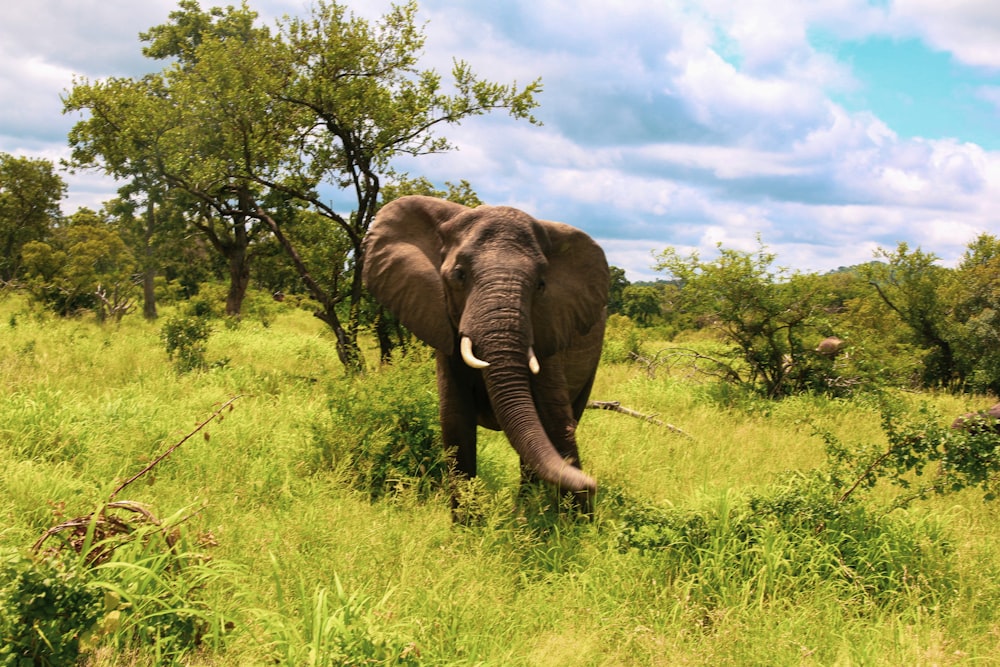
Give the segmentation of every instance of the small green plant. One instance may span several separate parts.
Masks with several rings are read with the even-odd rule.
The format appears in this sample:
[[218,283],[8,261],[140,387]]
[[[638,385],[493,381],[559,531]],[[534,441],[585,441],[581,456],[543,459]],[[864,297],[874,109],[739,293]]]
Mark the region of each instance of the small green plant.
[[71,561],[55,556],[34,560],[24,558],[16,554],[8,554],[0,564],[0,665],[7,667],[26,665],[58,666],[74,664],[84,651],[80,641],[98,622],[104,610],[104,594],[91,584],[86,573],[73,566]]
[[375,499],[390,491],[403,488],[416,488],[422,495],[442,486],[448,476],[451,460],[442,443],[431,366],[427,363],[403,361],[396,365],[384,368],[378,373],[354,379],[331,395],[327,416],[314,427],[314,439],[322,463],[336,467],[346,474],[355,488],[367,493]]
[[271,657],[280,664],[331,667],[342,665],[419,665],[419,648],[385,623],[389,615],[384,610],[391,591],[378,600],[355,593],[348,594],[339,577],[335,575],[333,591],[324,586],[315,586],[310,593],[300,578],[294,600],[301,606],[297,609],[284,609],[286,602],[279,577],[275,577],[281,611],[277,613],[257,609],[249,612],[257,618],[271,647]]
[[204,369],[208,367],[206,359],[206,344],[212,330],[211,326],[206,319],[198,317],[173,316],[166,321],[162,327],[160,336],[166,351],[176,370],[181,373]]
[[107,616],[94,643],[121,651],[150,646],[155,647],[158,663],[174,661],[206,644],[219,649],[231,624],[227,614],[206,600],[206,591],[214,586],[224,585],[235,578],[234,565],[187,550],[177,536],[164,534],[161,530],[156,530],[115,550],[112,557],[91,570],[92,585],[103,592]]

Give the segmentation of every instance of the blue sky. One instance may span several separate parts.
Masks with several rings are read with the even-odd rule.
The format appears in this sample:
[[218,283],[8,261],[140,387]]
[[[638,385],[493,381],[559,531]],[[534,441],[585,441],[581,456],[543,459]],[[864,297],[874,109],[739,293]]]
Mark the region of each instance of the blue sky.
[[[425,0],[419,4],[428,39],[421,65],[449,72],[453,58],[465,59],[478,74],[498,82],[543,80],[538,127],[499,116],[479,117],[444,132],[460,150],[399,163],[400,168],[440,183],[467,179],[487,203],[515,205],[541,218],[562,220],[585,229],[603,245],[612,263],[625,268],[631,280],[654,279],[652,252],[671,246],[711,257],[717,243],[750,251],[759,236],[785,266],[818,272],[870,260],[875,249],[905,241],[954,264],[970,241],[983,231],[1000,236],[1000,4],[993,0],[815,0],[810,2],[695,0]],[[3,9],[0,33],[0,151],[56,159],[67,155],[65,136],[75,118],[62,116],[59,98],[76,77],[136,76],[157,66],[141,57],[137,33],[166,20],[174,0],[36,0]],[[96,173],[65,175],[70,189],[63,211],[100,204],[116,187]],[[283,14],[306,15],[311,0],[248,0],[269,25]],[[348,0],[345,5],[373,20],[389,9],[388,0]]]
[[[997,98],[979,94],[981,90],[995,87],[995,96],[1000,92],[1000,70],[964,65],[947,52],[933,50],[925,43],[916,38],[896,39],[885,37],[874,37],[861,41],[838,43],[832,49],[836,57],[850,66],[859,82],[858,89],[833,98],[854,112],[870,110],[904,138],[954,136],[992,150],[1000,149],[1000,117],[997,106]],[[824,40],[815,40],[821,46]]]

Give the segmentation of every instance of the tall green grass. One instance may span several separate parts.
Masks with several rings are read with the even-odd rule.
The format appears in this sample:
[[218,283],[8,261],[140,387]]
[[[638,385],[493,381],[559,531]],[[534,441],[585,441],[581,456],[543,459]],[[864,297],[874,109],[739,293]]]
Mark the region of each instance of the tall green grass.
[[[886,444],[875,401],[802,396],[775,403],[728,397],[690,377],[648,372],[622,358],[605,360],[592,397],[616,401],[678,427],[684,434],[620,414],[588,410],[578,432],[585,467],[601,484],[596,513],[590,522],[558,510],[558,500],[544,492],[519,494],[517,457],[500,434],[480,431],[480,478],[457,488],[466,522],[453,525],[449,491],[411,460],[390,457],[392,473],[380,478],[370,456],[400,442],[418,451],[434,428],[433,364],[426,356],[356,381],[344,376],[332,340],[310,313],[283,306],[230,326],[217,319],[205,344],[206,369],[179,373],[163,346],[160,324],[127,317],[119,326],[53,318],[34,311],[16,295],[0,302],[0,552],[17,572],[69,571],[68,590],[95,594],[92,616],[80,615],[76,637],[90,665],[424,664],[441,665],[992,664],[1000,653],[1000,514],[974,490],[921,500],[889,512],[879,489],[841,506],[822,483],[826,432],[846,443]],[[54,524],[93,513],[120,483],[141,470],[235,395],[234,406],[119,494],[167,521],[176,537],[146,526],[98,566],[64,549],[69,566],[30,552],[31,545]],[[949,416],[987,405],[993,399],[930,395],[918,397]],[[12,618],[17,577],[0,581],[3,618]]]

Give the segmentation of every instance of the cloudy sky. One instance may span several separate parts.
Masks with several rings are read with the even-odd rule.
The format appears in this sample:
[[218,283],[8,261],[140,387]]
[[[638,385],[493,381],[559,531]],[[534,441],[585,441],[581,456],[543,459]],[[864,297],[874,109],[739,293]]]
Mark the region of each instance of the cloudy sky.
[[[487,203],[516,205],[539,217],[566,221],[585,229],[605,247],[611,263],[626,269],[630,280],[654,279],[652,252],[671,246],[711,257],[716,245],[751,250],[758,234],[784,266],[818,272],[867,261],[876,247],[907,241],[953,264],[970,240],[982,232],[1000,235],[1000,4],[994,0],[690,0],[423,0],[420,5],[428,39],[422,64],[448,73],[453,57],[467,61],[478,74],[494,81],[523,83],[542,77],[538,127],[498,116],[478,118],[444,132],[460,150],[400,165],[439,184],[466,178]],[[75,118],[62,115],[60,99],[75,77],[137,76],[163,65],[142,58],[137,33],[166,20],[175,0],[35,0],[5,6],[0,22],[0,151],[56,160],[67,155],[66,135]],[[62,208],[69,214],[81,206],[99,207],[116,187],[96,174],[66,175],[70,193]],[[248,0],[268,25],[284,14],[307,15],[310,0]],[[346,0],[358,14],[375,19],[390,6],[386,0]]]

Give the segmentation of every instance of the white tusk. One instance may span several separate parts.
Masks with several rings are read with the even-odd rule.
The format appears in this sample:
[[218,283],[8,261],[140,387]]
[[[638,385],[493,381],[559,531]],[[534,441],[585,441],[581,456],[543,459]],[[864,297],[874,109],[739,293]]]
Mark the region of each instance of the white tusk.
[[489,367],[490,364],[477,358],[473,353],[472,345],[473,345],[471,338],[467,336],[463,336],[461,340],[461,355],[466,364],[470,367],[476,369],[483,369]]
[[534,375],[539,375],[541,368],[537,356],[536,356],[532,347],[529,347],[528,354],[528,358],[529,368]]

